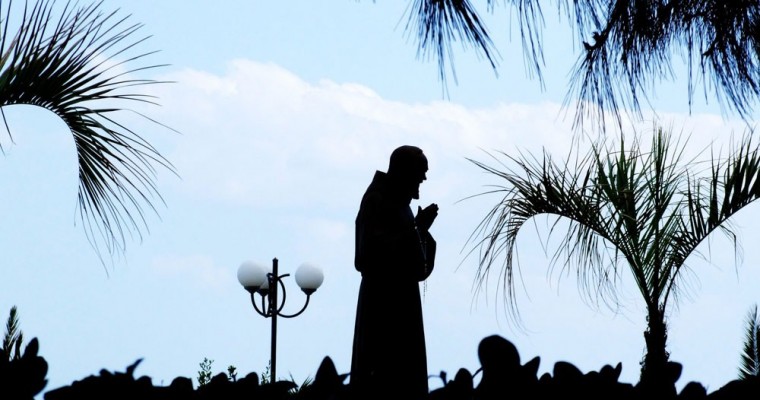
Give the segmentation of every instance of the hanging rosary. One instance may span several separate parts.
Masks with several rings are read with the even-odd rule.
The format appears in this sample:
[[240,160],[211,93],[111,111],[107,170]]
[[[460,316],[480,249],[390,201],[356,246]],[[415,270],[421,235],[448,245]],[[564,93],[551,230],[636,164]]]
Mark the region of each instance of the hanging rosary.
[[417,234],[421,249],[424,269],[425,278],[423,282],[423,303],[425,298],[427,290],[427,277],[429,273],[428,268],[427,258],[426,241],[426,237],[421,234],[415,223],[415,231]]

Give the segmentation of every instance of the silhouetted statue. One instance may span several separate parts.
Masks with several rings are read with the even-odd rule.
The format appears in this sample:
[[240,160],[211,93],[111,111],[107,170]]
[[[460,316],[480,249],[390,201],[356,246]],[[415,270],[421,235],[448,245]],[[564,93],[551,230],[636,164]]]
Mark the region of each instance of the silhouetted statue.
[[437,216],[438,205],[432,204],[423,209],[419,205],[416,217],[410,207],[411,199],[419,199],[419,186],[426,178],[428,163],[422,150],[413,146],[400,146],[391,155],[387,173],[377,171],[362,199],[356,220],[355,253],[355,267],[362,275],[356,314],[350,382],[351,390],[357,398],[382,398],[386,396],[402,394],[404,399],[422,399],[429,393],[425,341],[419,284],[430,275],[434,267],[436,243],[428,230]]

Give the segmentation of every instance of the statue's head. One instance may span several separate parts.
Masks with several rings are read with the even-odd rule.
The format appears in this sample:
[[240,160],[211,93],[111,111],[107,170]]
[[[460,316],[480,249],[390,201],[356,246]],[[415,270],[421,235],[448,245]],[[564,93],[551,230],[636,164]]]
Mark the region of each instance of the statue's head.
[[426,173],[428,170],[428,162],[426,157],[421,149],[417,147],[408,145],[397,147],[391,154],[388,170],[388,176],[399,184],[402,191],[411,198],[415,199],[419,199],[419,186],[426,178]]

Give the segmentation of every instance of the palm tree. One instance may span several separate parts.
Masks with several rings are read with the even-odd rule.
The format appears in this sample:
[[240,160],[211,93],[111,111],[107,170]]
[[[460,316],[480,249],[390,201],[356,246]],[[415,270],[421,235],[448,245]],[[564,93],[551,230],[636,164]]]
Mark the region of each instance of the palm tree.
[[[580,127],[585,119],[591,118],[604,130],[606,112],[611,112],[619,125],[623,122],[619,110],[639,115],[642,102],[647,103],[649,92],[661,82],[674,78],[674,60],[683,60],[688,70],[688,101],[690,106],[698,84],[704,84],[705,92],[712,92],[721,105],[726,105],[746,119],[752,115],[753,107],[760,95],[760,31],[757,26],[760,15],[760,2],[748,0],[627,1],[556,1],[556,13],[570,25],[574,32],[568,46],[581,49],[568,86],[566,104],[576,102],[575,124]],[[418,40],[419,52],[426,55],[432,52],[438,59],[440,77],[445,81],[447,66],[454,72],[452,43],[471,45],[496,69],[499,55],[489,35],[487,26],[469,0],[415,0],[410,10],[407,27]],[[502,2],[487,0],[488,11],[500,6],[514,8],[527,62],[543,84],[542,73],[544,66],[542,31],[545,23],[541,0],[515,0]]]
[[103,244],[109,253],[125,250],[126,234],[136,232],[141,238],[141,231],[146,228],[145,207],[156,211],[153,202],[161,199],[155,184],[157,167],[173,170],[171,164],[142,136],[121,123],[117,117],[128,109],[121,108],[129,104],[153,103],[153,98],[139,93],[139,88],[160,82],[134,77],[136,73],[162,65],[141,65],[142,60],[155,52],[132,54],[148,37],[133,38],[143,25],[129,23],[129,16],[123,17],[116,12],[102,12],[102,1],[82,7],[67,2],[60,8],[53,0],[40,0],[24,4],[23,9],[14,9],[11,2],[0,6],[0,108],[8,135],[13,139],[3,111],[5,107],[21,104],[37,106],[53,112],[66,124],[75,141],[79,174],[78,211],[88,238],[100,255]]
[[[504,298],[512,315],[519,317],[514,288],[514,257],[518,232],[532,218],[541,215],[556,217],[551,233],[560,228],[559,221],[567,221],[568,227],[550,264],[562,263],[564,267],[575,271],[584,294],[607,301],[615,301],[616,288],[622,271],[628,270],[640,292],[646,310],[647,328],[644,333],[646,346],[640,377],[642,383],[657,383],[668,363],[666,315],[668,308],[677,298],[691,255],[700,255],[698,248],[713,232],[720,231],[738,245],[730,218],[760,197],[760,158],[749,134],[726,158],[712,157],[708,170],[696,170],[701,164],[684,162],[685,145],[659,127],[652,136],[651,149],[645,150],[637,134],[629,151],[623,138],[617,149],[602,142],[595,142],[588,153],[572,162],[557,163],[545,150],[542,159],[523,154],[512,156],[502,153],[515,169],[502,162],[503,171],[479,161],[470,160],[477,166],[499,178],[503,182],[485,194],[497,194],[504,197],[485,216],[473,233],[474,251],[479,250],[479,264],[476,281],[481,289],[494,266],[501,271]],[[505,255],[503,264],[498,260]]]

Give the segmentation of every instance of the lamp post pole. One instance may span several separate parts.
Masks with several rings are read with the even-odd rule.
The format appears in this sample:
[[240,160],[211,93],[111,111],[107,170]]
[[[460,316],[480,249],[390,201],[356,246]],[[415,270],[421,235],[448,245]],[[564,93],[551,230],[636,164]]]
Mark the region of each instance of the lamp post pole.
[[270,289],[269,302],[269,313],[271,316],[271,339],[270,370],[270,382],[276,382],[276,361],[277,327],[277,317],[279,313],[277,309],[277,302],[278,286],[280,277],[278,275],[278,258],[273,258],[272,272],[269,276],[269,285]]
[[[245,289],[250,293],[252,305],[258,314],[271,319],[270,382],[276,382],[276,357],[277,335],[277,317],[292,318],[304,312],[309,303],[310,297],[323,282],[323,275],[320,269],[309,264],[302,264],[296,272],[296,283],[306,295],[305,303],[299,311],[293,314],[285,314],[281,312],[286,299],[286,290],[282,279],[291,275],[289,274],[279,275],[278,264],[278,258],[273,258],[271,272],[267,272],[265,268],[251,262],[245,262],[238,268],[238,279]],[[256,294],[261,295],[261,308],[257,307]],[[279,299],[278,294],[280,287],[282,291],[282,298]]]

